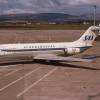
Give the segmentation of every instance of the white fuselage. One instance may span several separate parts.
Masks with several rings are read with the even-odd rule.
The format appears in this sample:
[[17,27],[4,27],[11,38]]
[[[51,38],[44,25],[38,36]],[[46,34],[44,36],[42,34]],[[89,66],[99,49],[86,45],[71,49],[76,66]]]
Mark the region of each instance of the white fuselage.
[[56,53],[54,52],[58,53],[62,53],[67,55],[71,55],[76,54],[82,52],[81,48],[82,46],[82,48],[86,46],[86,44],[79,42],[81,43],[77,43],[76,41],[74,42],[66,42],[68,43],[64,42],[58,43],[60,42],[56,43],[26,43],[12,44],[4,44],[0,45],[0,55],[4,55],[18,53],[35,53],[33,54],[38,53],[42,52],[41,53],[45,52],[52,53],[50,52],[54,53],[52,52]]

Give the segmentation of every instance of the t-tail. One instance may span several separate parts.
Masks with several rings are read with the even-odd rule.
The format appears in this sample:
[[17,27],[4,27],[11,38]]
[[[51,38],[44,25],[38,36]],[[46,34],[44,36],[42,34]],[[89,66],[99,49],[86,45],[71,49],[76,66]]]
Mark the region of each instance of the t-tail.
[[83,46],[88,46],[88,47],[93,45],[93,43],[99,31],[100,31],[100,27],[96,26],[93,26],[89,27],[86,31],[86,32],[75,42],[81,45],[79,46],[85,45]]

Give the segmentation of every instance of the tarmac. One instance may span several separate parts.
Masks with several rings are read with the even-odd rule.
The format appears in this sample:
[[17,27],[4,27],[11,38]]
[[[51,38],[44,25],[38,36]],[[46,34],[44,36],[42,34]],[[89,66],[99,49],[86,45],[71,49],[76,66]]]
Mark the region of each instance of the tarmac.
[[[84,62],[78,63],[70,63],[64,62],[60,63],[40,62],[30,62],[22,63],[10,64],[6,64],[0,65],[0,100],[100,100],[100,62],[100,58],[97,58],[94,62],[88,63],[82,63]],[[6,43],[33,42],[48,42],[73,41],[79,38],[85,30],[38,30],[13,30],[0,30],[0,43]],[[94,43],[94,47],[81,54],[77,55],[80,56],[85,56],[90,55],[95,56],[93,55],[99,56],[100,54],[100,45],[99,41]],[[0,60],[1,61],[2,61],[8,58],[0,58],[3,60]],[[15,59],[11,59],[11,61],[13,60]]]

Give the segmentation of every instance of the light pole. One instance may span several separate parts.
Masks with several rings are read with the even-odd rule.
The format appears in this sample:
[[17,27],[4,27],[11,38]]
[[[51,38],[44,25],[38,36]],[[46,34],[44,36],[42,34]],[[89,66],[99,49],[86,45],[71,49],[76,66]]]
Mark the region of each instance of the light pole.
[[96,10],[97,6],[95,5],[93,5],[94,10],[93,19],[93,23],[95,27],[96,24]]

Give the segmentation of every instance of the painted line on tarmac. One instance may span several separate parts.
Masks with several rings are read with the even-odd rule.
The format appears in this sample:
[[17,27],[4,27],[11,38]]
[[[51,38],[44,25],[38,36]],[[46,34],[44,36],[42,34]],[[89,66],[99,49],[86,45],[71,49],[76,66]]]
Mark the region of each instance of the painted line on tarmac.
[[0,68],[8,68],[10,66],[0,66]]
[[5,86],[0,89],[0,92],[4,90],[14,84],[23,79],[27,77],[41,68],[40,66],[39,68],[37,68],[23,76],[12,82]]
[[40,82],[44,79],[50,75],[56,70],[57,70],[57,67],[53,69],[46,74],[41,78],[35,82],[23,91],[21,92],[16,96],[17,98],[21,96],[25,93],[27,92]]
[[20,65],[21,65],[23,64],[19,64],[15,65],[11,65],[5,66],[0,66],[0,71],[11,70],[17,70],[19,68],[8,68],[11,67],[16,67]]
[[0,66],[0,68],[4,68],[13,67],[15,67],[23,64],[18,64],[16,65],[10,65],[4,66]]
[[17,69],[4,75],[6,77],[15,73],[23,69],[24,68],[19,68],[21,69]]

